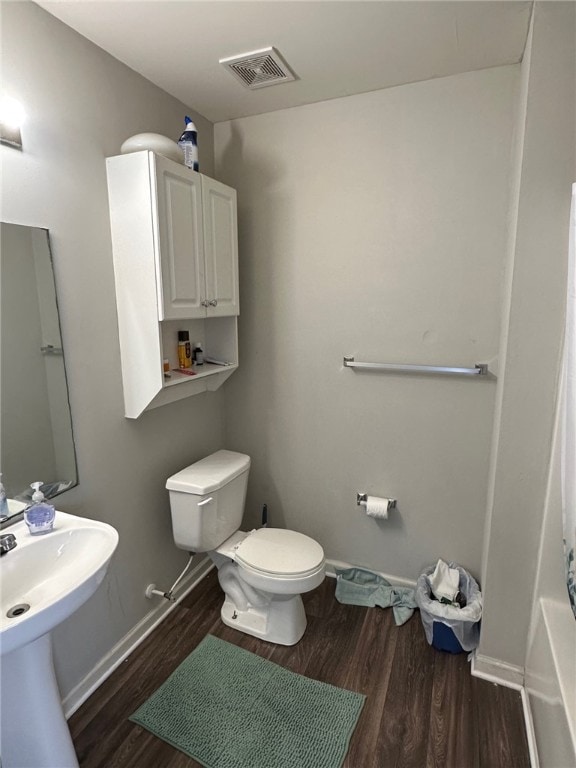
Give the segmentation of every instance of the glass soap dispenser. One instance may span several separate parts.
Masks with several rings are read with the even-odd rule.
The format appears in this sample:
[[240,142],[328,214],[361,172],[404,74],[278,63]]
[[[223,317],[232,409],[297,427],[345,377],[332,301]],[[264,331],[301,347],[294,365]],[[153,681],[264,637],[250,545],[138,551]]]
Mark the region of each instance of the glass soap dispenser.
[[0,517],[5,517],[9,516],[9,509],[6,492],[4,486],[2,482],[2,473],[0,473]]
[[35,490],[32,499],[32,504],[24,510],[24,518],[31,535],[38,535],[50,532],[53,528],[55,517],[55,507],[46,501],[44,495],[40,490],[42,482],[32,482],[31,487]]

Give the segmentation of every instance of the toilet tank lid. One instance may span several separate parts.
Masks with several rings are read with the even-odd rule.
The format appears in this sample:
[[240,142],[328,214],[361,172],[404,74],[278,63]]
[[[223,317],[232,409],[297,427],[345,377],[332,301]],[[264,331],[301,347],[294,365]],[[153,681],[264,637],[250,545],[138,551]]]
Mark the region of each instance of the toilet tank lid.
[[244,454],[226,450],[220,450],[189,466],[170,477],[165,484],[167,489],[198,495],[204,495],[214,492],[248,470],[250,466],[250,457]]

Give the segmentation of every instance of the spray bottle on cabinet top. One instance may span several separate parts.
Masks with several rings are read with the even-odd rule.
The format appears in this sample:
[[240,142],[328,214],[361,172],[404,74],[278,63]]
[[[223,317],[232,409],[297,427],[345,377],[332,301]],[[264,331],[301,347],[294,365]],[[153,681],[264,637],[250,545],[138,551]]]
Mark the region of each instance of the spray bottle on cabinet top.
[[179,140],[178,144],[184,152],[184,164],[189,168],[195,171],[199,171],[197,139],[197,130],[193,122],[190,117],[185,116],[186,127]]

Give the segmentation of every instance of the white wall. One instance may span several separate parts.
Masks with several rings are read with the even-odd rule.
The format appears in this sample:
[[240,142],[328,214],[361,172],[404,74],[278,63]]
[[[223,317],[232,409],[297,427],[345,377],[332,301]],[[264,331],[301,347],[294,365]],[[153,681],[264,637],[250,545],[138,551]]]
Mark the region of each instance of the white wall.
[[[241,264],[240,370],[226,386],[226,445],[252,455],[247,523],[257,524],[262,503],[268,503],[271,525],[288,526],[316,537],[329,557],[415,580],[423,567],[442,557],[455,560],[479,576],[495,384],[489,381],[360,373],[341,367],[344,354],[360,360],[469,366],[495,357],[498,347],[511,143],[518,67],[506,67],[404,86],[215,125],[217,176],[238,189]],[[356,505],[356,491],[397,497],[398,508],[386,523],[369,519]]]
[[[120,542],[106,583],[80,611],[54,634],[57,673],[63,696],[152,608],[143,591],[149,582],[170,586],[187,559],[173,544],[165,479],[183,466],[222,446],[221,393],[208,393],[152,411],[135,422],[124,419],[105,167],[105,156],[117,154],[124,139],[138,132],[151,131],[177,138],[189,109],[31,3],[2,3],[2,78],[4,91],[21,101],[28,116],[22,130],[23,152],[0,146],[2,169],[2,220],[50,229],[79,467],[79,487],[58,498],[60,509],[109,522],[119,530]],[[211,124],[192,112],[199,131],[201,169],[212,175],[213,136]]]
[[517,132],[520,145],[517,170],[518,187],[509,258],[510,289],[504,318],[494,446],[491,469],[491,488],[483,579],[484,607],[480,653],[486,660],[497,659],[523,672],[547,485],[564,320],[571,186],[576,174],[576,147],[575,116],[576,70],[574,40],[576,6],[571,3],[544,2],[535,4],[533,26],[523,64],[524,100]]

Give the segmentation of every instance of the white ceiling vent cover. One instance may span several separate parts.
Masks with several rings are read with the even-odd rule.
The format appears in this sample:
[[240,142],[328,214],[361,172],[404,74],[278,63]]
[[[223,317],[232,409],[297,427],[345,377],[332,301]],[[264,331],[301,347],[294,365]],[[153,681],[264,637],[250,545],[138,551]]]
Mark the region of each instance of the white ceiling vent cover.
[[272,47],[218,60],[225,67],[247,88],[254,89],[291,81],[296,79],[278,52]]

